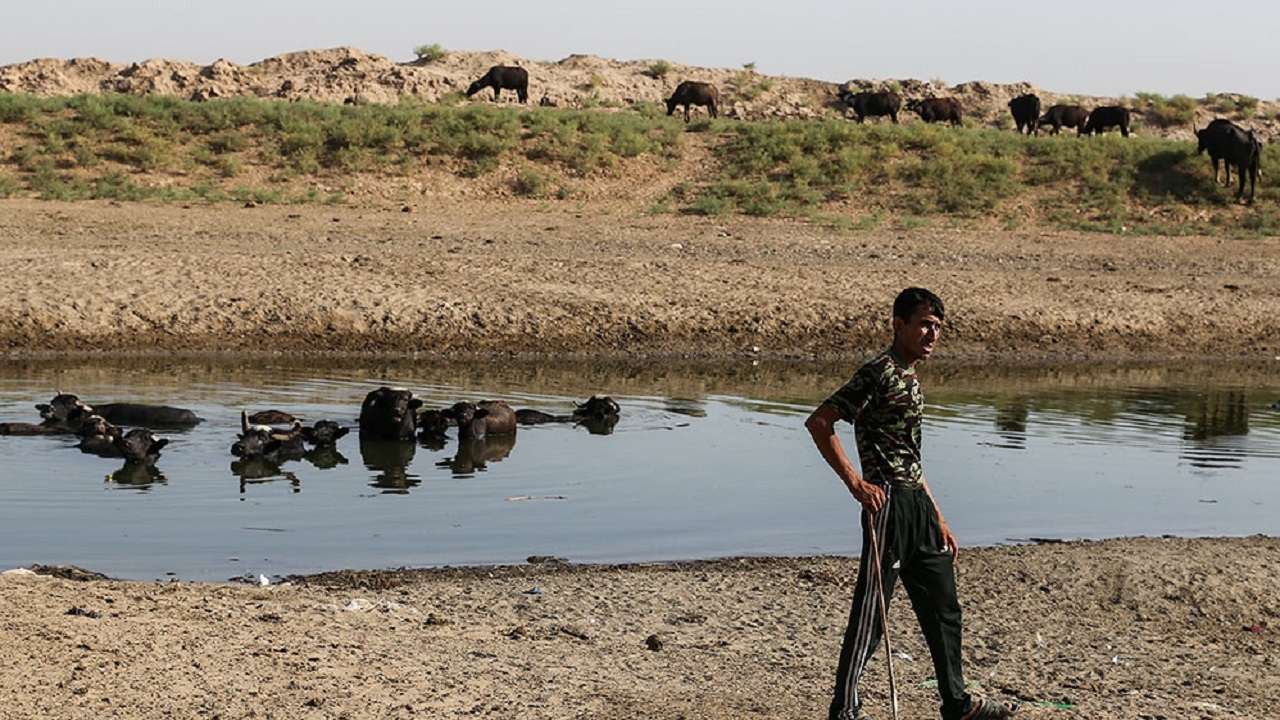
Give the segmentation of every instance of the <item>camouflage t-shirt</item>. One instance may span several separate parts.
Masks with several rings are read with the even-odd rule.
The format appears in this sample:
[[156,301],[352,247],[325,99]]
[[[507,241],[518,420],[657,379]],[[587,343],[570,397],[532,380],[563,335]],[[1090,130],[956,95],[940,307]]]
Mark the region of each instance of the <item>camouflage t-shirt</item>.
[[924,403],[914,368],[902,367],[887,350],[861,366],[850,381],[824,402],[838,412],[842,419],[853,424],[863,477],[871,483],[918,488],[922,478],[920,445]]

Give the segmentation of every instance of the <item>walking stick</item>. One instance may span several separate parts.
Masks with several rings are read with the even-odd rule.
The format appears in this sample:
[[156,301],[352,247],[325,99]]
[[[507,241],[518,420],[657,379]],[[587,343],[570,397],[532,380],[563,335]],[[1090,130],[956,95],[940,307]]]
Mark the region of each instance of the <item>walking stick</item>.
[[871,545],[877,595],[877,604],[881,624],[887,662],[892,713],[893,720],[899,720],[898,698],[896,692],[896,685],[889,631],[887,612],[887,605],[881,570],[880,555],[875,528],[875,520],[874,515],[869,514],[868,528]]

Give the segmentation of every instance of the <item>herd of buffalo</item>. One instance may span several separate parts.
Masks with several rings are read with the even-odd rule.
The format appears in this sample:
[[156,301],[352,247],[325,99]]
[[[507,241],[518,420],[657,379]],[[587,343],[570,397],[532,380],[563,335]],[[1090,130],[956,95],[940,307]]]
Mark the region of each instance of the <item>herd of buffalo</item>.
[[[460,463],[474,470],[488,460],[499,460],[511,451],[518,426],[557,423],[580,425],[597,434],[609,434],[619,419],[620,407],[610,396],[593,396],[564,416],[533,409],[514,410],[503,401],[459,402],[444,409],[423,409],[424,402],[407,389],[383,386],[366,394],[356,423],[361,444],[381,444],[403,458],[404,453],[394,451],[407,442],[410,453],[417,441],[434,450],[444,448],[452,428],[459,444],[459,454],[449,465]],[[190,428],[204,421],[191,410],[169,406],[126,403],[87,404],[74,394],[58,393],[49,403],[36,405],[41,423],[13,422],[0,423],[0,435],[66,435],[79,437],[76,447],[85,453],[124,460],[126,467],[153,468],[170,438],[156,436],[155,430]],[[269,410],[252,413],[242,411],[240,431],[229,451],[243,463],[257,463],[269,469],[258,477],[278,471],[279,463],[306,458],[323,467],[333,467],[322,458],[333,455],[338,441],[350,432],[349,426],[324,418],[308,426],[289,412]]]
[[[1011,100],[1008,105],[1019,133],[1038,134],[1043,127],[1056,136],[1062,128],[1076,128],[1078,136],[1099,134],[1117,128],[1125,138],[1130,135],[1130,109],[1117,105],[1100,106],[1090,110],[1075,104],[1057,104],[1042,111],[1041,99],[1033,94],[1025,94]],[[1243,198],[1245,182],[1249,183],[1251,201],[1260,175],[1261,143],[1252,130],[1246,130],[1226,119],[1216,119],[1203,129],[1194,129],[1198,142],[1198,154],[1209,153],[1218,182],[1220,161],[1226,168],[1225,184],[1229,185],[1231,169],[1236,167],[1239,183],[1236,200]],[[901,110],[917,114],[924,122],[962,124],[963,109],[959,100],[950,96],[904,99],[892,90],[854,92],[842,89],[838,97],[852,112],[859,124],[869,117],[888,117],[896,124]],[[666,102],[668,116],[683,106],[685,120],[689,121],[691,106],[705,107],[712,118],[718,117],[719,89],[710,83],[685,80],[680,83]],[[495,101],[503,89],[514,90],[523,104],[528,98],[528,73],[523,67],[492,66],[482,77],[471,84],[466,94],[469,98],[484,88],[493,88]]]

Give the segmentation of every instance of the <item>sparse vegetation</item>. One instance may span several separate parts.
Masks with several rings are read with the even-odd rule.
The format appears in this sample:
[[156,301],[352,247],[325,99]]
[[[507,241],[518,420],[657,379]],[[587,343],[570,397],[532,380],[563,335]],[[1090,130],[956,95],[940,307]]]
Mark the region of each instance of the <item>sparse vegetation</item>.
[[672,69],[672,64],[665,60],[660,60],[651,64],[648,69],[652,76],[659,79],[665,79]]
[[[569,181],[581,178],[618,178],[639,163],[670,170],[690,142],[701,146],[717,162],[678,179],[657,207],[672,212],[790,216],[850,228],[959,222],[967,226],[1026,227],[1040,223],[1061,228],[1167,234],[1240,232],[1280,235],[1280,213],[1263,210],[1280,199],[1280,189],[1261,183],[1252,209],[1233,204],[1234,191],[1214,184],[1209,165],[1189,143],[1146,137],[1029,137],[991,128],[947,128],[920,123],[859,125],[836,119],[757,122],[702,119],[685,125],[654,103],[638,103],[625,112],[472,105],[461,107],[415,103],[355,106],[240,98],[196,103],[166,97],[102,96],[51,98],[0,93],[0,131],[8,149],[0,159],[0,196],[300,203],[341,202],[343,195],[317,187],[349,187],[354,177],[409,178],[425,172],[447,172],[466,179],[505,169],[516,194],[550,201],[571,196]],[[1135,99],[1153,123],[1158,107],[1175,114],[1197,104],[1188,98],[1142,95]],[[1276,167],[1277,151],[1266,145],[1263,167]]]
[[433,62],[442,59],[448,55],[448,51],[443,48],[439,43],[433,43],[415,47],[413,51],[418,61]]
[[1144,112],[1146,118],[1153,124],[1159,127],[1170,127],[1191,124],[1195,117],[1195,113],[1199,105],[1197,101],[1185,95],[1176,95],[1168,99],[1160,94],[1139,92],[1135,94],[1134,103],[1134,109]]

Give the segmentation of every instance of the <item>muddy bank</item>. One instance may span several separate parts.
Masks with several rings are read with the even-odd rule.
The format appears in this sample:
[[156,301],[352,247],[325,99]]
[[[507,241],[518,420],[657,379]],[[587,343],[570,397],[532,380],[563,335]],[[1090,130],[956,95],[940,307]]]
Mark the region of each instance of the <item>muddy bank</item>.
[[1270,358],[1280,355],[1280,246],[1270,241],[962,230],[838,232],[788,220],[645,215],[630,207],[572,208],[533,201],[424,201],[419,204],[358,207],[241,207],[6,201],[0,232],[0,260],[9,270],[0,281],[0,348],[9,355],[109,352],[392,353],[628,357],[854,357],[884,344],[888,305],[899,288],[915,283],[936,290],[949,304],[948,326],[938,358]]
[[[297,585],[260,587],[175,583],[80,582],[31,576],[0,575],[0,616],[8,641],[0,645],[0,699],[12,717],[98,718],[115,714],[132,717],[408,718],[412,717],[631,718],[798,718],[823,716],[857,561],[843,558],[795,558],[620,566],[531,566],[453,570],[341,572],[301,579]],[[965,673],[981,694],[1030,701],[1019,717],[1102,720],[1138,718],[1271,718],[1280,699],[1275,571],[1280,564],[1280,543],[1273,537],[1226,539],[1126,539],[1033,546],[962,549],[958,576],[966,623]],[[906,602],[899,598],[890,616],[902,718],[936,718],[930,666]],[[876,656],[863,686],[872,717],[890,717],[884,656]]]

